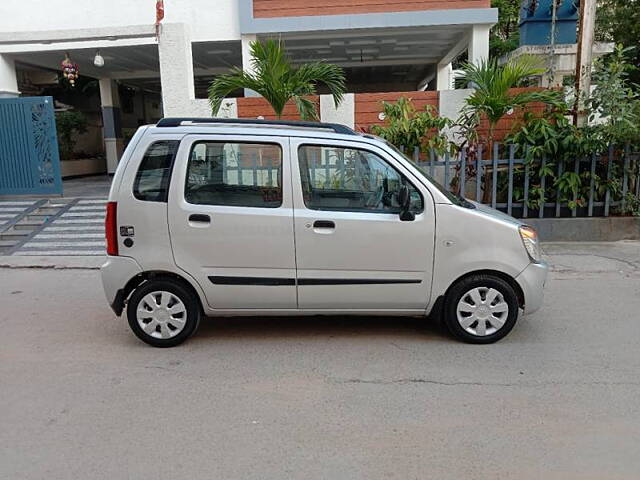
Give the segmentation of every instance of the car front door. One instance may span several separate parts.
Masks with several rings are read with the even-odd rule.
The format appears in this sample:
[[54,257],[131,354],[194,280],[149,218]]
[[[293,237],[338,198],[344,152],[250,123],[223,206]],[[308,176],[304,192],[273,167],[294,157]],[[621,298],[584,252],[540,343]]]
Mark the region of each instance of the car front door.
[[[377,146],[353,142],[336,142],[291,138],[292,166],[294,193],[294,223],[297,267],[298,303],[300,309],[379,311],[383,310],[423,312],[430,296],[435,225],[433,200],[427,189],[399,162]],[[411,209],[416,215],[413,221],[401,221],[397,193],[402,184],[408,186],[411,193]]]
[[272,137],[209,135],[187,135],[179,147],[169,195],[169,226],[174,259],[178,267],[195,277],[205,292],[209,307],[216,309],[296,309],[295,263],[289,152],[289,138]]

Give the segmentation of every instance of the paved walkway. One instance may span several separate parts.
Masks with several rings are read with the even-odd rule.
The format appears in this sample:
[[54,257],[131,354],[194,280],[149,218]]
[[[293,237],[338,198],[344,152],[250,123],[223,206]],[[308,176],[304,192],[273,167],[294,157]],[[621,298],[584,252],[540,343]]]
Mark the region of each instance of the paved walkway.
[[40,230],[17,250],[13,255],[105,255],[105,241],[104,222],[106,203],[106,198],[94,198],[92,199],[75,199],[70,202],[70,207],[59,216],[44,224]]
[[[63,187],[64,197],[52,197],[48,202],[64,206],[56,213],[42,219],[42,223],[15,245],[10,247],[4,246],[1,253],[12,256],[101,256],[105,255],[104,230],[105,207],[112,178],[105,176],[94,176],[64,181]],[[0,200],[0,233],[7,231],[22,218],[33,213],[34,209],[45,204],[48,200],[40,198],[26,198]]]

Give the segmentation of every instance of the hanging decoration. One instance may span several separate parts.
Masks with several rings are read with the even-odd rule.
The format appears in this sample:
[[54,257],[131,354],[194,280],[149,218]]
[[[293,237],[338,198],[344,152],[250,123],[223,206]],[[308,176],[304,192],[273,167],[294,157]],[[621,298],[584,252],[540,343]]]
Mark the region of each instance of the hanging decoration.
[[155,24],[156,34],[156,38],[159,42],[160,24],[164,17],[164,0],[156,0],[156,19]]
[[79,75],[79,68],[77,64],[73,63],[69,57],[67,52],[64,59],[61,63],[62,70],[64,78],[67,80],[72,87],[75,86],[75,82]]
[[97,50],[94,59],[94,64],[95,66],[100,68],[104,66],[104,57],[100,54],[100,50]]

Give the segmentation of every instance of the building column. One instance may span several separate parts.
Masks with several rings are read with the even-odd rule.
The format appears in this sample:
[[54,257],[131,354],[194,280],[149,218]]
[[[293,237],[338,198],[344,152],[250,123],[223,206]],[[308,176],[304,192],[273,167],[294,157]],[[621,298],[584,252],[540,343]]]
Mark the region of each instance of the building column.
[[469,62],[477,65],[484,60],[485,62],[489,57],[489,39],[490,25],[484,24],[480,24],[478,25],[474,25],[470,36],[468,48],[468,60]]
[[332,95],[326,94],[320,95],[320,121],[325,122],[342,124],[355,129],[355,94],[351,93],[347,93],[343,96],[343,100],[336,108]]
[[113,174],[115,171],[123,150],[123,139],[121,125],[120,106],[118,88],[116,82],[109,78],[101,78],[99,83],[103,123],[103,134],[105,145],[105,149],[107,168],[108,174]]
[[[242,68],[245,72],[249,73],[253,73],[254,69],[251,60],[251,43],[257,41],[257,36],[254,34],[241,35]],[[260,96],[252,90],[248,89],[244,89],[244,93],[245,97],[254,96]]]
[[6,55],[0,54],[0,98],[14,97],[18,97],[20,93],[18,90],[17,79],[14,60]]
[[438,91],[445,90],[450,90],[454,88],[453,81],[453,74],[452,63],[441,64],[440,62],[437,66],[436,77],[436,88]]
[[163,117],[185,117],[192,116],[193,106],[195,96],[192,49],[190,30],[186,24],[168,23],[162,26],[158,45],[163,111]]

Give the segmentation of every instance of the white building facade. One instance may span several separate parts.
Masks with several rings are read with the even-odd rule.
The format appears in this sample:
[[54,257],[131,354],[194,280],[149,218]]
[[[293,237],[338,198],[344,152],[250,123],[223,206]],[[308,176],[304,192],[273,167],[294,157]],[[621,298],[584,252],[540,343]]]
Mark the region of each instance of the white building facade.
[[[68,0],[0,2],[0,96],[20,96],[18,72],[22,66],[58,71],[65,55],[79,65],[80,74],[99,80],[106,152],[110,171],[114,169],[122,147],[119,129],[119,105],[117,82],[159,92],[164,116],[211,116],[205,88],[215,76],[226,72],[232,65],[251,69],[248,52],[250,41],[274,37],[282,39],[292,60],[301,63],[317,60],[331,62],[345,68],[349,93],[433,90],[452,89],[451,61],[466,50],[470,61],[475,62],[488,56],[490,27],[497,21],[497,9],[490,8],[488,0],[417,0],[411,1],[389,0],[383,5],[373,0],[338,1],[334,0],[164,0],[165,15],[157,35],[155,24],[156,0],[89,0],[82,2]],[[321,99],[322,117],[341,118]],[[222,114],[232,117],[238,114],[232,99]],[[94,57],[98,52],[104,59],[104,67],[94,66]]]

